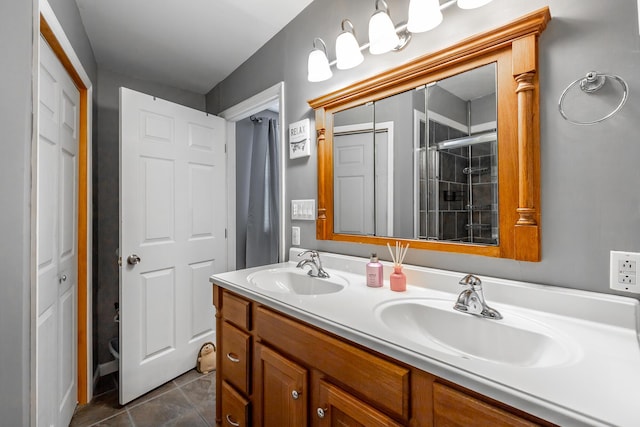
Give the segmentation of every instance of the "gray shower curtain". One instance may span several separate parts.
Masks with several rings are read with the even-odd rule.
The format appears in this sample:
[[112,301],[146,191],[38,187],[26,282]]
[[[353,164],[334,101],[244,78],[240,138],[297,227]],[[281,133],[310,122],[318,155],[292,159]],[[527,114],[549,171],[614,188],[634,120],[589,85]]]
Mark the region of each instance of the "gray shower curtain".
[[247,223],[246,252],[246,268],[279,262],[279,201],[279,143],[278,122],[274,119],[260,119],[254,121],[254,126],[249,185],[249,201]]

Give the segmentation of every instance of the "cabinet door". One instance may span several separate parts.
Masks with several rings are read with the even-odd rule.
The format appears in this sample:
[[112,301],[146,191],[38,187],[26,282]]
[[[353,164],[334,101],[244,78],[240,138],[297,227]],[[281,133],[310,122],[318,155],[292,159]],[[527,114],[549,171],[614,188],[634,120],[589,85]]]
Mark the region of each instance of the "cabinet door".
[[268,427],[272,426],[285,427],[307,427],[308,375],[307,370],[265,346],[257,344],[256,349],[259,355],[259,371],[260,378],[255,384],[261,384],[261,405],[262,425]]
[[320,385],[319,404],[315,409],[315,416],[319,419],[318,426],[323,427],[333,426],[346,427],[396,427],[403,426],[389,417],[358,399],[336,386],[321,380]]

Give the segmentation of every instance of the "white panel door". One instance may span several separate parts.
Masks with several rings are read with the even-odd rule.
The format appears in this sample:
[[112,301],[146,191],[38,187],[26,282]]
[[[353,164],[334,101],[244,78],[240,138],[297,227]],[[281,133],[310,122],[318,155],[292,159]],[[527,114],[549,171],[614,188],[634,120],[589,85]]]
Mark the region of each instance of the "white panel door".
[[120,403],[124,404],[195,367],[197,354],[203,342],[215,340],[215,321],[211,286],[207,278],[212,274],[225,271],[227,267],[226,238],[226,178],[225,140],[226,122],[220,118],[125,88],[120,89],[120,254],[122,258],[120,273]]
[[375,231],[374,214],[374,180],[373,169],[374,161],[372,133],[355,133],[339,134],[335,132],[334,137],[334,207],[335,211],[334,218],[334,232],[339,233],[363,235],[373,235]]
[[335,127],[333,136],[334,156],[334,232],[347,234],[388,236],[393,234],[393,187],[392,124],[386,123],[376,124],[375,141],[375,150],[374,145],[372,124],[360,124]]
[[40,52],[37,163],[37,229],[36,234],[37,258],[36,307],[37,313],[36,336],[36,425],[41,426],[68,426],[77,402],[77,214],[79,115],[79,92],[48,44],[40,38]]

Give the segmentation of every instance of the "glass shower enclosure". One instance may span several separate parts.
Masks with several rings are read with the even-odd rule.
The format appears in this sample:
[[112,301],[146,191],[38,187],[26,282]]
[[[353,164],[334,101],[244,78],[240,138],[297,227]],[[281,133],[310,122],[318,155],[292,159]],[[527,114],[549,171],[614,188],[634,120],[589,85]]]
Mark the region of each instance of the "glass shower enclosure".
[[[495,64],[490,64],[473,71],[479,75],[469,80],[469,71],[465,73],[465,80],[461,81],[457,75],[423,87],[425,104],[423,112],[416,109],[414,113],[415,137],[415,152],[416,196],[416,210],[414,232],[417,238],[421,239],[491,245],[497,245],[499,233],[498,224],[497,123],[495,77]],[[479,86],[480,81],[488,82]]]

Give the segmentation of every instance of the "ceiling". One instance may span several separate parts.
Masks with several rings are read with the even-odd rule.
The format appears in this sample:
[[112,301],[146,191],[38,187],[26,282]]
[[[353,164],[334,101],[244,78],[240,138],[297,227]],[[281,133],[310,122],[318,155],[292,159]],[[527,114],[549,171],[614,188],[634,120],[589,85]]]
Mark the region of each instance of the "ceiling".
[[204,95],[245,61],[305,8],[312,0],[223,0],[76,0],[77,5],[98,65],[128,76],[168,85]]

